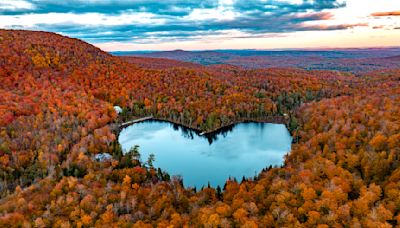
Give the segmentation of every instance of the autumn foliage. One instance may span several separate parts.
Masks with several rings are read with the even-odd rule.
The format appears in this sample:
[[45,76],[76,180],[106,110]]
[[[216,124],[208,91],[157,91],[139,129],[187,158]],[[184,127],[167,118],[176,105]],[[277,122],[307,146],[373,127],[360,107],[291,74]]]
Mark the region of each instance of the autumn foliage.
[[[86,43],[50,33],[0,30],[0,223],[0,227],[23,226],[46,227],[82,227],[101,226],[142,227],[195,227],[201,224],[206,227],[316,227],[387,227],[400,224],[400,79],[400,69],[366,73],[360,77],[350,73],[331,71],[311,71],[295,69],[269,69],[249,70],[227,65],[204,66],[174,61],[154,61],[154,65],[142,58],[123,58],[112,56]],[[148,162],[140,162],[138,147],[124,154],[116,140],[115,123],[150,114],[159,119],[164,119],[204,131],[210,131],[242,120],[255,120],[262,121],[274,119],[285,122],[292,132],[295,141],[283,167],[266,169],[256,178],[242,181],[228,180],[223,190],[210,188],[196,189],[185,189],[179,177],[171,177]],[[97,160],[94,155],[105,152],[112,154],[112,159]],[[114,104],[121,106],[124,111],[118,117],[113,108]]]

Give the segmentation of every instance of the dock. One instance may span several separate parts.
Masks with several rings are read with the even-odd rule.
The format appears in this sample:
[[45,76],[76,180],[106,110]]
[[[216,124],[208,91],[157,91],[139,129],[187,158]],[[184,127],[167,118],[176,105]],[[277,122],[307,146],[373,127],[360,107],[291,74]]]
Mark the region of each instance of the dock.
[[118,126],[121,128],[122,128],[130,125],[136,123],[141,122],[147,120],[153,119],[153,115],[149,116],[133,120],[126,122],[123,123]]

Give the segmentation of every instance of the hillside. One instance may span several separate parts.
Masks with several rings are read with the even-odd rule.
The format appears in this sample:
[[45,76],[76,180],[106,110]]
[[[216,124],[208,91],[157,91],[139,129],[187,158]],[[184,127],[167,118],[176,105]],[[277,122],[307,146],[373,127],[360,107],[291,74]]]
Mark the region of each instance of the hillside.
[[[39,227],[84,226],[164,227],[173,226],[237,227],[328,226],[387,227],[400,224],[400,121],[400,69],[381,70],[355,76],[347,72],[295,69],[291,68],[247,69],[229,65],[203,66],[184,62],[112,56],[82,41],[44,32],[0,30],[0,177],[0,227],[35,226]],[[283,167],[266,169],[255,178],[241,181],[228,180],[223,189],[204,188],[198,191],[184,188],[180,180],[138,159],[136,149],[124,154],[116,140],[115,123],[149,114],[202,131],[211,131],[227,125],[245,120],[262,120],[268,117],[282,117],[287,114],[287,124],[295,140]],[[94,159],[95,154],[107,152],[113,155],[112,159],[104,161]],[[113,109],[114,104],[121,106],[124,112],[118,117]]]
[[151,58],[158,58],[169,59],[187,62],[191,62],[204,65],[218,64],[222,64],[226,60],[232,58],[236,56],[235,54],[217,52],[215,51],[191,51],[176,50],[172,51],[168,51],[150,52],[146,53],[128,52],[123,52],[111,53],[120,56],[135,56]]
[[400,55],[396,56],[386,57],[386,60],[396,61],[400,61]]
[[121,59],[147,69],[153,69],[160,70],[172,68],[177,68],[181,67],[195,69],[204,68],[202,65],[188,62],[184,62],[171,59],[153,58],[138,57],[122,56]]

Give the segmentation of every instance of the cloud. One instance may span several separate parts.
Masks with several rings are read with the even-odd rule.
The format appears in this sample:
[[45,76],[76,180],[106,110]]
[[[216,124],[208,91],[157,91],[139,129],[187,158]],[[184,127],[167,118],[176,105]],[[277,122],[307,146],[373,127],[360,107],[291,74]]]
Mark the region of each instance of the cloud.
[[[342,0],[216,0],[170,0],[166,1],[154,0],[73,0],[65,1],[43,0],[11,0],[6,4],[0,2],[0,27],[7,28],[20,28],[34,30],[43,30],[56,32],[95,43],[108,42],[125,42],[146,43],[167,41],[194,40],[201,39],[205,36],[214,37],[222,37],[226,39],[240,37],[267,37],[294,31],[336,30],[347,29],[365,25],[357,24],[323,26],[320,22],[334,19],[334,14],[325,11],[340,8],[346,5]],[[312,25],[306,26],[307,22],[316,22]]]
[[371,28],[376,29],[383,29],[386,27],[383,25],[376,25],[378,26],[374,26]]
[[328,12],[322,12],[318,13],[311,13],[299,14],[294,17],[299,18],[310,20],[329,20],[334,18],[334,15],[332,13]]
[[291,13],[306,12],[310,10],[317,11],[323,11],[321,10],[340,8],[346,6],[345,1],[331,0],[305,0],[298,4],[294,4],[289,1],[275,0],[263,1],[265,0],[245,0],[247,1],[240,0],[236,0],[234,4],[234,8],[239,11],[244,12],[248,15],[259,15],[259,13],[271,13],[277,15],[283,15],[287,13]]
[[371,16],[379,17],[394,16],[400,16],[400,11],[394,11],[390,12],[380,12],[372,13]]
[[34,5],[31,3],[27,1],[21,0],[9,0],[5,2],[0,2],[0,13],[3,12],[16,12],[21,11],[30,10],[34,9]]
[[348,24],[330,25],[303,25],[298,27],[300,31],[301,30],[310,31],[316,30],[318,31],[325,30],[329,31],[330,30],[340,30],[349,29],[357,27],[365,27],[370,25],[367,23],[358,23],[356,24]]
[[[78,13],[76,14],[85,13],[119,14],[123,12],[145,12],[154,13],[162,15],[168,15],[181,16],[187,14],[196,8],[212,8],[216,6],[216,1],[210,0],[204,0],[200,1],[194,0],[170,0],[166,1],[154,0],[70,0],[66,1],[44,0],[19,0],[17,1],[32,5],[34,7],[10,10],[0,8],[0,14],[18,15],[30,13]],[[16,0],[9,0],[14,1]]]

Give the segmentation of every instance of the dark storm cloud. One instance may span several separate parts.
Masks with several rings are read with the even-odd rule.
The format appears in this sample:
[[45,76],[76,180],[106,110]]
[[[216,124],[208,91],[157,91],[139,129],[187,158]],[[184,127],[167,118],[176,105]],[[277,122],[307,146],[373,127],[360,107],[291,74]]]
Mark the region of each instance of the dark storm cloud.
[[348,29],[359,25],[305,26],[304,22],[327,20],[332,19],[333,15],[323,10],[345,7],[345,2],[334,0],[305,0],[299,4],[295,4],[282,0],[234,0],[233,4],[222,6],[225,10],[235,12],[235,18],[217,20],[213,18],[192,21],[186,17],[195,10],[204,9],[222,9],[218,1],[208,0],[191,0],[187,1],[181,0],[136,0],[130,1],[102,0],[76,0],[64,1],[42,0],[29,0],[32,9],[8,9],[3,7],[3,12],[0,2],[0,14],[7,15],[22,16],[26,14],[67,13],[79,14],[96,13],[112,16],[122,15],[139,12],[151,13],[152,17],[156,19],[162,19],[165,23],[135,23],[115,25],[105,25],[100,22],[95,25],[81,25],[86,23],[71,22],[59,24],[48,23],[44,24],[36,24],[32,27],[25,27],[26,29],[43,30],[55,32],[97,43],[101,42],[118,41],[151,42],[155,40],[189,40],[196,39],[201,36],[219,35],[228,30],[236,30],[246,34],[238,37],[266,37],[276,34],[297,31],[332,30]]

